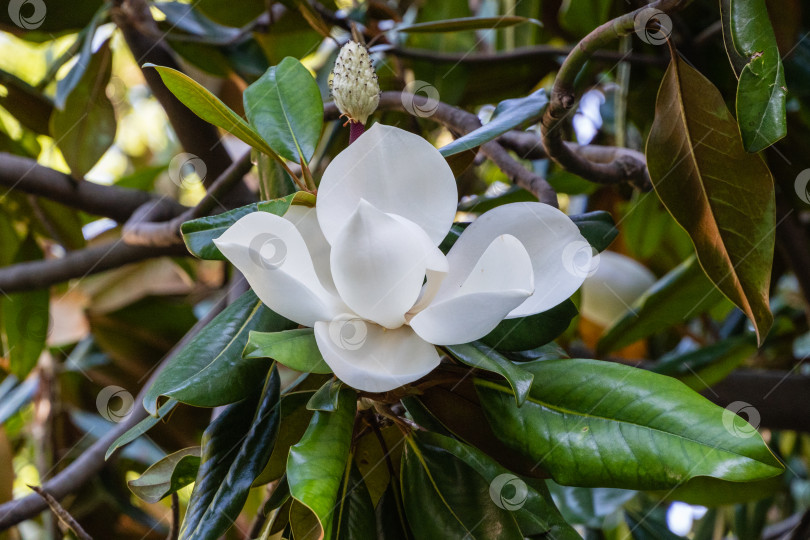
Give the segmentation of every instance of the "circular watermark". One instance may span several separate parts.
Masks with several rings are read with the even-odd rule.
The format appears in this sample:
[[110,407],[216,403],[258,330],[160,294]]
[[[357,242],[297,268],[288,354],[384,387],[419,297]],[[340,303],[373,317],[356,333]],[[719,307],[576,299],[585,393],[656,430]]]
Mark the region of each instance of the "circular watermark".
[[796,177],[794,184],[794,188],[797,195],[805,204],[810,204],[810,168],[801,171]]
[[96,401],[97,410],[102,417],[111,422],[118,423],[124,420],[133,411],[134,399],[132,394],[125,389],[119,386],[112,385],[104,388],[99,392]]
[[[722,421],[725,428],[732,435],[743,438],[748,438],[757,434],[761,419],[760,414],[757,409],[747,402],[739,401],[735,401],[727,406],[724,410],[722,416]],[[747,422],[741,422],[739,417],[746,417]]]
[[207,172],[207,167],[202,159],[193,154],[187,153],[181,153],[172,158],[169,164],[168,171],[170,179],[178,186],[185,189],[192,188],[202,183],[206,176]]
[[106,94],[111,103],[115,106],[123,103],[126,101],[128,93],[128,89],[125,83],[120,77],[112,75],[106,88]]
[[368,334],[368,327],[366,322],[362,319],[352,314],[344,314],[338,316],[329,323],[329,334],[330,338],[336,345],[342,349],[352,351],[358,350],[365,344]]
[[636,35],[643,41],[651,45],[660,45],[666,43],[672,32],[672,20],[667,14],[660,10],[651,7],[647,7],[638,12],[634,19],[634,27]]
[[17,317],[17,327],[20,335],[27,339],[34,341],[40,341],[46,339],[49,334],[52,320],[48,309],[34,306],[26,306],[21,311]]
[[277,269],[283,265],[286,259],[288,251],[286,243],[283,239],[272,233],[260,233],[250,243],[248,248],[249,256],[254,264],[264,269],[271,270]]
[[579,241],[570,242],[563,250],[562,255],[562,262],[566,271],[577,277],[585,278],[593,275],[596,271],[599,265],[599,253],[586,241]]
[[438,108],[440,103],[438,90],[427,82],[416,80],[406,85],[401,96],[401,100],[403,107],[411,114],[423,118],[432,116]]
[[503,473],[494,478],[490,484],[489,493],[490,497],[497,507],[510,511],[516,511],[523,507],[528,497],[528,488],[525,482],[517,476],[507,473]]
[[13,23],[24,30],[34,30],[40,27],[45,20],[47,9],[44,0],[10,0],[8,7],[8,14]]

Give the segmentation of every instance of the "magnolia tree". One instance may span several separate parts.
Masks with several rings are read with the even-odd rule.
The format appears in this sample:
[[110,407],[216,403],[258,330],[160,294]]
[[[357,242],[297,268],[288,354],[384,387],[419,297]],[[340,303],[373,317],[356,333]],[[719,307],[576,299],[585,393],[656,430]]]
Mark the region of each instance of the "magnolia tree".
[[809,155],[807,10],[797,1],[645,2],[325,2],[86,0],[11,0],[0,19],[0,351],[5,374],[0,386],[0,523],[8,538],[341,539],[810,538],[807,379],[801,364],[810,353]]

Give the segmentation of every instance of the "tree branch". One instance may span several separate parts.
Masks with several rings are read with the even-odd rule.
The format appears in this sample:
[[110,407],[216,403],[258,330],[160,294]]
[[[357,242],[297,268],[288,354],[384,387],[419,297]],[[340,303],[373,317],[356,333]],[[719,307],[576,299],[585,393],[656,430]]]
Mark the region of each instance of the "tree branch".
[[[145,408],[135,406],[130,414],[105,435],[97,440],[73,462],[40,487],[46,491],[55,499],[59,500],[79,489],[90,480],[104,467],[106,451],[115,440],[147,416]],[[35,493],[0,505],[0,530],[4,530],[33,517],[48,508],[47,503]],[[143,387],[134,401],[137,405],[141,403],[148,389],[168,362],[188,344],[227,304],[227,295],[224,295],[202,319],[198,321],[164,358]]]
[[[34,160],[6,153],[0,151],[0,186],[53,200],[91,214],[107,217],[123,223],[132,215],[135,210],[143,205],[158,200],[156,195],[137,190],[112,186],[105,186],[86,181],[77,182],[68,175],[38,164]],[[174,203],[177,209],[184,208],[178,203]]]
[[188,252],[183,244],[164,247],[149,247],[128,245],[122,241],[114,242],[70,252],[61,258],[26,262],[0,269],[0,291],[7,294],[15,292],[45,288],[55,284],[82,277],[143,260],[165,256],[187,256]]

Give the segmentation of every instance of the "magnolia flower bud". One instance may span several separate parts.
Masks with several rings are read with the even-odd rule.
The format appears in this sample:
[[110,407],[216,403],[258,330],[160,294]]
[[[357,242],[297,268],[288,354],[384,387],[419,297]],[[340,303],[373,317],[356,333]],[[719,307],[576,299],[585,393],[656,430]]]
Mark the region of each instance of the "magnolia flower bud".
[[367,50],[363,45],[353,41],[348,41],[341,49],[336,61],[333,71],[333,78],[330,84],[334,100],[342,115],[346,115],[351,123],[365,124],[369,115],[375,111],[379,102],[380,90],[376,74]]

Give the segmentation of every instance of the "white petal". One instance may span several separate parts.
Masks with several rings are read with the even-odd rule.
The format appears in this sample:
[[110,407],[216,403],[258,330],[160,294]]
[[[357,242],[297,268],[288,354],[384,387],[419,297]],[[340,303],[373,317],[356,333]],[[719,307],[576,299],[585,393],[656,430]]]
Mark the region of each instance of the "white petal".
[[323,287],[317,276],[306,244],[300,233],[290,221],[276,215],[264,212],[254,212],[241,218],[214,242],[223,254],[244,274],[255,293],[273,311],[293,321],[306,326],[313,326],[317,320],[329,320],[346,309],[342,302]]
[[503,234],[513,235],[523,244],[530,257],[534,273],[535,292],[521,304],[509,313],[508,318],[522,317],[548,310],[569,297],[578,289],[591,269],[592,249],[577,227],[564,213],[553,207],[542,203],[521,202],[502,205],[481,215],[464,232],[447,255],[450,271],[442,287],[458,287],[465,281],[480,257],[494,239]]
[[358,207],[333,243],[331,254],[331,265],[334,281],[341,298],[349,308],[362,317],[389,328],[395,328],[405,323],[405,314],[417,300],[425,277],[428,261],[434,259],[436,248],[429,243],[424,232],[416,225],[403,223],[403,219],[383,213],[361,198]]
[[410,320],[410,325],[419,336],[431,343],[438,345],[450,345],[469,342],[481,338],[490,332],[515,308],[525,301],[534,291],[534,275],[529,255],[521,242],[511,235],[502,235],[494,240],[481,257],[463,284],[455,289],[442,287],[434,302]]
[[609,327],[628,310],[635,300],[654,284],[656,280],[653,273],[635,260],[618,253],[606,251],[599,255],[598,264],[594,273],[586,279],[582,287],[582,300],[580,310],[582,316],[604,327]]
[[440,358],[435,348],[420,338],[407,326],[391,330],[352,317],[340,317],[330,322],[318,322],[315,326],[315,337],[320,351],[326,362],[340,380],[352,387],[366,392],[385,392],[415,381],[427,374],[439,365]]
[[317,215],[326,238],[333,246],[339,232],[346,223],[362,197],[383,212],[400,215],[415,223],[425,230],[434,245],[438,245],[448,232],[455,216],[458,195],[453,173],[437,149],[423,138],[395,127],[375,124],[346,149],[336,156],[324,172],[318,191]]
[[295,225],[301,234],[305,241],[314,265],[316,273],[322,284],[328,291],[337,294],[331,273],[330,262],[330,253],[331,247],[324,237],[317,219],[315,208],[301,205],[291,205],[283,217]]

